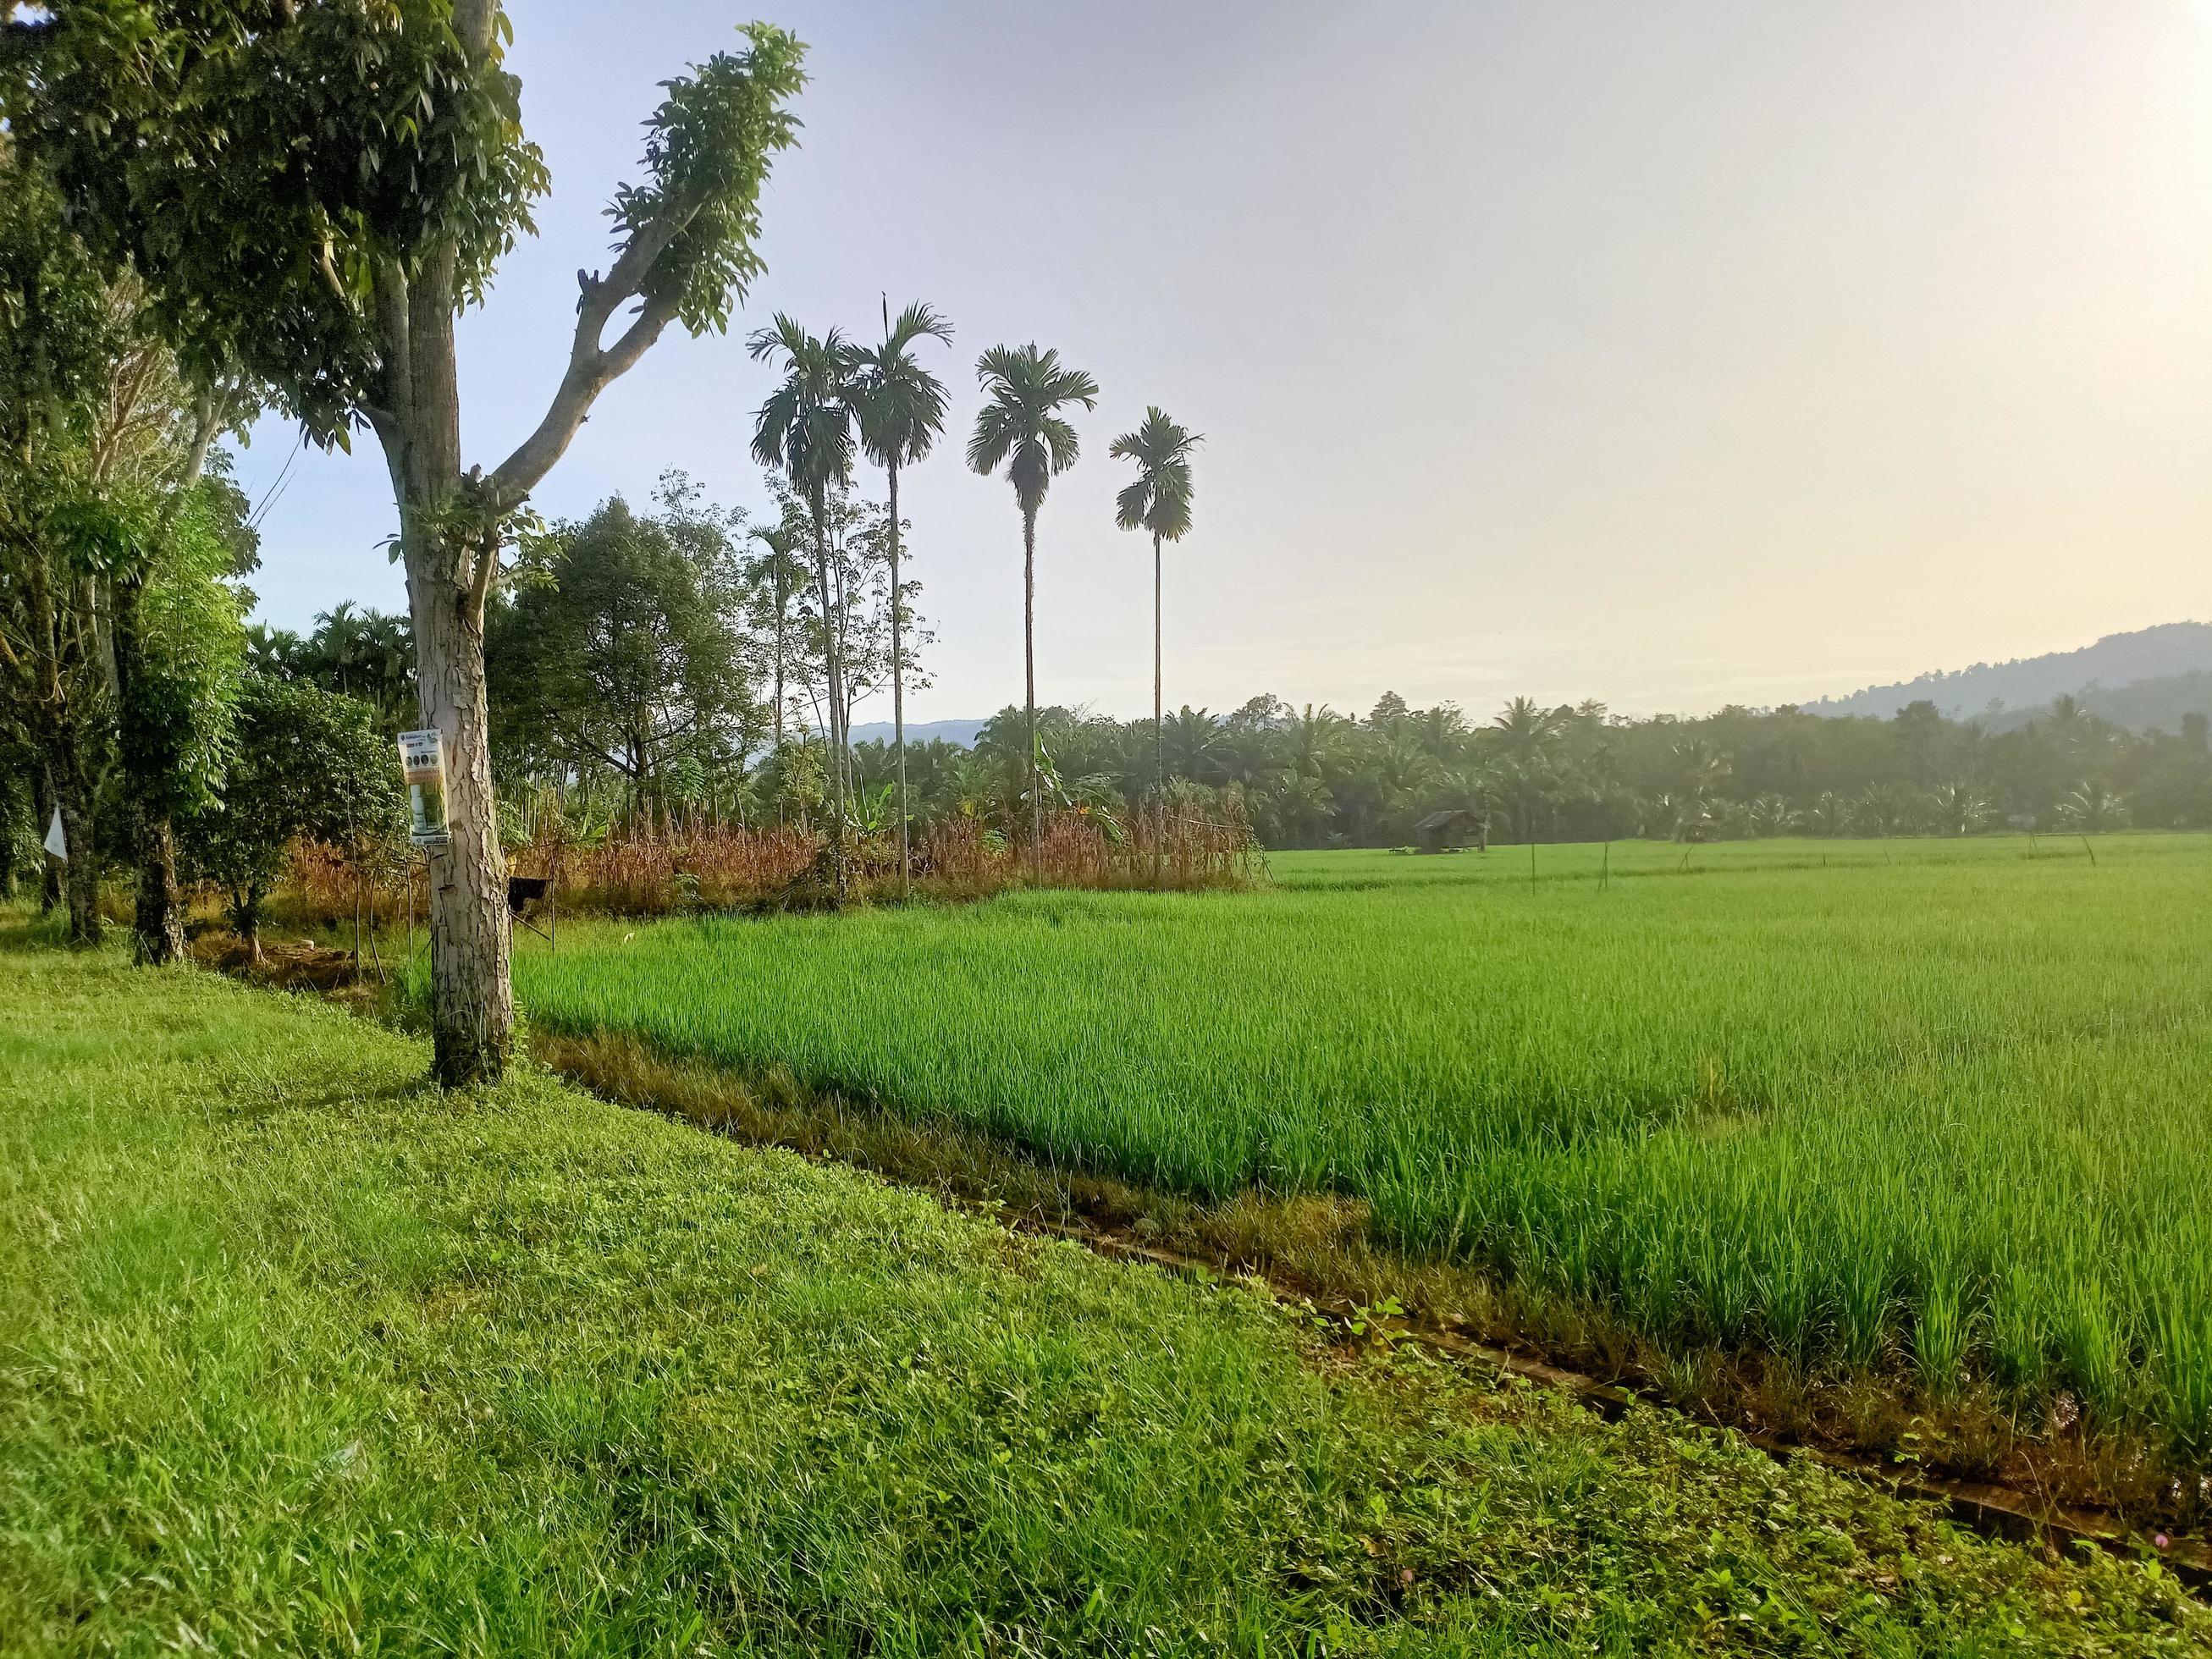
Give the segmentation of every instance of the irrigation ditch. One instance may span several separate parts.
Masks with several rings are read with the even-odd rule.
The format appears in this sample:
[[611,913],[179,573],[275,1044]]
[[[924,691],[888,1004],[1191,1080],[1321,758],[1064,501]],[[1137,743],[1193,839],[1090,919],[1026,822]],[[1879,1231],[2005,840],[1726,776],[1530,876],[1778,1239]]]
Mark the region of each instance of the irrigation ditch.
[[[746,1079],[718,1066],[665,1058],[628,1035],[580,1036],[541,1030],[533,1035],[533,1056],[566,1080],[612,1103],[659,1112],[744,1141],[860,1169],[1021,1231],[1066,1240],[1107,1256],[1203,1278],[1237,1277],[1322,1322],[1343,1341],[1413,1342],[1444,1358],[1562,1392],[1611,1420],[1640,1403],[1674,1411],[1704,1426],[1735,1432],[1778,1462],[1801,1455],[1893,1495],[1941,1505],[1953,1519],[1984,1535],[2062,1547],[2092,1546],[2126,1558],[2156,1559],[2197,1592],[2212,1589],[2212,1547],[2130,1522],[2111,1509],[2068,1499],[2058,1468],[2046,1468],[2042,1487],[1966,1478],[1928,1468],[1923,1454],[1884,1456],[1771,1425],[1749,1407],[1754,1390],[1713,1392],[1686,1406],[1662,1385],[1661,1363],[1618,1350],[1610,1378],[1582,1368],[1559,1349],[1531,1341],[1494,1287],[1468,1270],[1407,1260],[1369,1239],[1363,1206],[1328,1197],[1250,1194],[1212,1206],[1089,1171],[1042,1164],[1017,1148],[951,1123],[921,1121],[805,1086],[785,1072]],[[1430,1317],[1430,1307],[1467,1309],[1474,1317]]]

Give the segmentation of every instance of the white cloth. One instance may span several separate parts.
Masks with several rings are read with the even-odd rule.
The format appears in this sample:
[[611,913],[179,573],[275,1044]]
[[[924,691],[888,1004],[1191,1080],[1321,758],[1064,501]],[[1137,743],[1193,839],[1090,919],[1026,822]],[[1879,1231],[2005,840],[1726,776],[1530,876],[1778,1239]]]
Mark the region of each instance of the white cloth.
[[61,816],[57,806],[43,844],[46,852],[65,862],[68,857],[66,841]]

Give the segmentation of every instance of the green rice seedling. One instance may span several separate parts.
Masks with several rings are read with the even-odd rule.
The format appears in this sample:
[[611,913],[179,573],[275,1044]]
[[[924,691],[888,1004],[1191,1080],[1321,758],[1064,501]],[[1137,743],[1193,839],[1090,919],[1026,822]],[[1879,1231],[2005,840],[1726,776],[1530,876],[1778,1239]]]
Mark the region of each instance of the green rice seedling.
[[1947,1400],[1954,1395],[1961,1380],[1968,1346],[1970,1317],[1963,1304],[1962,1286],[1956,1279],[1947,1278],[1923,1284],[1918,1297],[1913,1331],[1913,1357],[1919,1385],[1932,1399]]
[[2063,1377],[2093,1413],[2108,1417],[2116,1414],[2125,1385],[2126,1343],[2105,1287],[2086,1276],[2076,1276],[2061,1284],[2056,1301],[2054,1324],[2055,1345]]
[[2212,1448],[2212,1284],[2204,1283],[2203,1264],[2198,1263],[2198,1294],[2188,1299],[2173,1298],[2158,1307],[2153,1322],[2154,1366],[2160,1397],[2157,1413],[2179,1447],[2199,1455]]
[[2192,1335],[2212,1246],[2212,838],[2147,834],[2100,839],[2098,859],[2029,860],[2018,841],[1732,843],[1702,848],[1686,873],[1677,847],[1548,848],[1539,884],[1500,859],[1418,860],[1358,853],[1275,855],[1271,889],[1211,895],[1024,891],[974,906],[749,921],[564,926],[558,955],[524,940],[517,991],[532,1020],[574,1034],[605,1030],[753,1075],[781,1066],[798,1082],[1004,1139],[1041,1158],[1209,1198],[1261,1188],[1364,1200],[1380,1239],[1601,1304],[1657,1343],[1784,1348],[1807,1365],[1907,1364],[1940,1387],[1965,1374],[2002,1384],[2028,1408],[2067,1389],[2107,1421],[2198,1420],[2212,1391],[2212,1347]]
[[1776,1236],[1775,1247],[1754,1277],[1754,1293],[1768,1346],[1776,1352],[1800,1361],[1814,1350],[1820,1315],[1813,1264],[1802,1237],[1786,1223]]
[[1837,1287],[1837,1324],[1843,1356],[1853,1365],[1867,1370],[1878,1366],[1887,1356],[1891,1335],[1893,1282],[1892,1238],[1864,1212],[1837,1231],[1839,1249],[1828,1264]]
[[1998,1275],[1990,1295],[1989,1322],[1989,1344],[1992,1379],[2009,1392],[2032,1391],[2048,1376],[2053,1342],[2042,1282],[2016,1261]]

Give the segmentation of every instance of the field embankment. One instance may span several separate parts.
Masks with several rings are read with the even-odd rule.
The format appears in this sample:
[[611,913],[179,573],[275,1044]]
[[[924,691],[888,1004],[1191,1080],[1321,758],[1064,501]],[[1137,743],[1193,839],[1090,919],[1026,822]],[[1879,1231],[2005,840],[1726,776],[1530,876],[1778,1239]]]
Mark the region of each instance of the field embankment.
[[208,976],[33,950],[0,928],[0,1652],[672,1652],[2124,1653],[2196,1650],[2212,1631],[2155,1564],[2056,1561],[1960,1534],[1918,1510],[1648,1410],[1612,1426],[1525,1386],[1498,1388],[1409,1353],[1334,1345],[1245,1291],[1118,1267],[946,1212],[921,1195],[603,1104],[534,1076],[462,1098],[425,1092],[420,1046],[313,1003],[258,994]]
[[1277,891],[1211,896],[1027,894],[969,908],[577,932],[557,957],[525,952],[517,978],[532,1018],[566,1031],[629,1033],[665,1052],[764,1073],[1016,1143],[1043,1158],[1194,1194],[1338,1193],[1363,1201],[1381,1240],[1590,1308],[1679,1358],[1761,1353],[1797,1376],[1891,1378],[1932,1412],[1972,1395],[1983,1418],[2071,1447],[2184,1520],[2197,1507],[2196,1483],[2156,1474],[2202,1468],[2212,1439],[2212,1130],[2201,1080],[2212,1073],[2212,843],[2196,836],[2079,840],[1540,848],[1443,859],[1318,854],[1276,858]]

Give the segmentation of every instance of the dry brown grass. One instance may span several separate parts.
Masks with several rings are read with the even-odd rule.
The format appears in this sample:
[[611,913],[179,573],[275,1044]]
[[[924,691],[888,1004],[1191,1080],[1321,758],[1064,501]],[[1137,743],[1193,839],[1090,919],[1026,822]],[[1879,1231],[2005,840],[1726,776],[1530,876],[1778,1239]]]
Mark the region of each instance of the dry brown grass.
[[[565,912],[644,916],[805,903],[826,846],[819,831],[786,825],[746,825],[705,817],[626,823],[588,846],[565,839],[550,813],[532,817],[532,838],[507,849],[511,875],[557,878],[558,905]],[[1233,809],[1219,817],[1141,812],[1120,829],[1085,811],[1047,818],[1038,861],[1044,886],[1076,889],[1194,890],[1248,885],[1261,878],[1261,854],[1245,819]],[[276,926],[346,927],[356,913],[387,927],[427,915],[427,875],[419,859],[402,868],[382,858],[356,858],[328,843],[301,842],[290,849],[285,874],[267,909]],[[909,888],[915,897],[939,902],[975,899],[1031,883],[1036,878],[1026,848],[1009,842],[977,818],[957,815],[933,825],[915,843]],[[875,836],[858,841],[848,848],[849,897],[862,902],[892,902],[902,893],[895,843]]]

